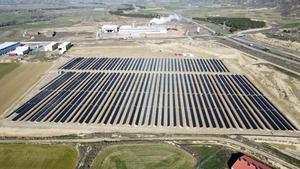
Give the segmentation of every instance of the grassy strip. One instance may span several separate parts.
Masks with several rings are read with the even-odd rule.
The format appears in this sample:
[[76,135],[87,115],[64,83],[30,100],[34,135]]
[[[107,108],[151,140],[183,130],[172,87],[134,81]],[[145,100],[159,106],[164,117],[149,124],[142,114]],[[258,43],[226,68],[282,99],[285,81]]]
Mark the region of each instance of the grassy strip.
[[130,17],[145,18],[152,18],[159,17],[162,15],[155,13],[124,13],[123,10],[119,10],[115,11],[109,11],[110,14],[115,15]]
[[192,156],[186,152],[174,146],[162,144],[135,144],[133,145],[121,145],[111,146],[107,148],[100,154],[96,158],[93,164],[92,168],[96,169],[97,168],[106,169],[110,168],[127,169],[148,169],[152,168],[177,169],[192,169],[195,164],[195,162]]
[[41,169],[39,168],[48,169],[59,169],[57,168],[71,169],[75,167],[78,156],[76,149],[72,146],[62,145],[38,145],[16,144],[0,144],[0,169]]
[[0,79],[10,72],[17,68],[19,65],[18,63],[0,63]]
[[195,145],[191,146],[191,149],[194,153],[198,160],[198,166],[196,166],[200,169],[215,169],[220,168],[224,169],[228,168],[227,162],[233,152],[227,149],[221,147],[215,146],[214,146]]
[[283,25],[283,28],[291,28],[300,27],[300,21],[299,23],[295,22],[296,23],[288,23]]

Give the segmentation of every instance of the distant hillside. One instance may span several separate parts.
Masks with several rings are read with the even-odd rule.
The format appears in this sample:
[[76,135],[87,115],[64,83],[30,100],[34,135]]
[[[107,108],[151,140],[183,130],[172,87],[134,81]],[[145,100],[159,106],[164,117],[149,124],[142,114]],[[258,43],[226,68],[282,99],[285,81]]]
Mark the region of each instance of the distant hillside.
[[68,3],[68,0],[0,0],[0,4],[47,4],[60,3],[58,4]]
[[158,3],[163,2],[167,3],[168,2],[179,2],[195,4],[210,5],[233,6],[245,7],[250,8],[262,8],[267,7],[272,8],[276,8],[281,11],[283,15],[292,16],[296,16],[300,17],[300,0],[0,0],[0,4],[58,4],[83,3],[118,3],[122,4],[127,3],[143,3],[156,2]]
[[282,12],[282,14],[292,16],[299,16],[300,18],[300,0],[211,0],[200,0],[200,2],[202,1],[206,2],[209,1],[215,4],[231,5],[244,7],[259,8],[267,7],[272,8],[276,8]]
[[300,17],[300,0],[152,0],[150,1],[159,2],[181,2],[187,4],[208,5],[230,6],[234,6],[248,8],[275,8],[282,12],[283,15],[290,16],[296,16]]
[[85,2],[89,3],[94,2],[103,2],[103,0],[0,0],[0,4],[68,4],[77,3],[81,2],[81,3]]

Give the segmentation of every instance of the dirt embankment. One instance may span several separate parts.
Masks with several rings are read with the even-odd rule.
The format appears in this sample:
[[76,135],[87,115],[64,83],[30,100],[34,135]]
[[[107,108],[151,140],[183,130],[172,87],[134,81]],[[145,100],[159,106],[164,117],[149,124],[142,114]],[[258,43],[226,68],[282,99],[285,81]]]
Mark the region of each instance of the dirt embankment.
[[265,35],[261,33],[254,33],[256,34],[251,34],[247,35],[252,39],[254,39],[256,40],[264,43],[270,45],[278,47],[288,48],[287,49],[295,51],[300,53],[300,43],[295,41],[287,41],[273,38],[269,38]]

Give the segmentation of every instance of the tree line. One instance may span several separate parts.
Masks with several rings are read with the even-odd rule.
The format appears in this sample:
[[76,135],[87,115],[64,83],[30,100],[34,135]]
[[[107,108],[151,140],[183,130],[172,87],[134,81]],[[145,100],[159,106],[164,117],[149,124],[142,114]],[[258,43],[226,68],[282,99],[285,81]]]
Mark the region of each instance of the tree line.
[[205,21],[216,24],[224,24],[224,22],[227,27],[230,27],[229,31],[232,32],[234,32],[238,30],[243,30],[257,28],[261,28],[266,26],[266,24],[264,21],[260,21],[252,20],[249,18],[239,18],[221,17],[214,17],[200,18],[196,17],[192,19],[203,21]]

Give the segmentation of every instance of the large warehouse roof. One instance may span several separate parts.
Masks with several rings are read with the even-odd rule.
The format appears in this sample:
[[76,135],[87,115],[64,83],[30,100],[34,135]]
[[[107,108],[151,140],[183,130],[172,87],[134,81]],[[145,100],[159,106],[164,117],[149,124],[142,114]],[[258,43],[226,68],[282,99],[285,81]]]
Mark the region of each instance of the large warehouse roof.
[[133,27],[129,25],[125,25],[120,27],[119,33],[167,33],[167,29],[165,27],[161,26],[141,26]]
[[20,43],[18,42],[7,42],[0,44],[0,50],[3,49],[7,48],[7,47]]

